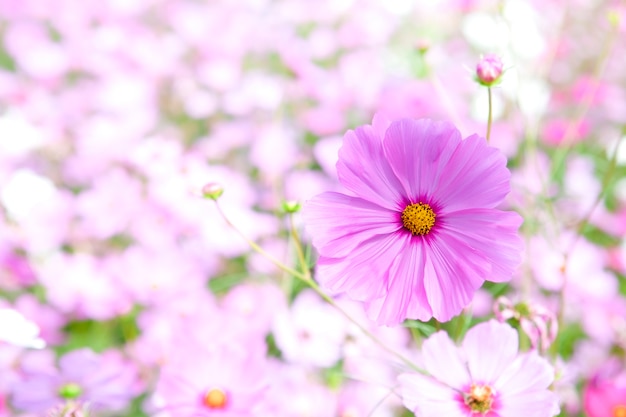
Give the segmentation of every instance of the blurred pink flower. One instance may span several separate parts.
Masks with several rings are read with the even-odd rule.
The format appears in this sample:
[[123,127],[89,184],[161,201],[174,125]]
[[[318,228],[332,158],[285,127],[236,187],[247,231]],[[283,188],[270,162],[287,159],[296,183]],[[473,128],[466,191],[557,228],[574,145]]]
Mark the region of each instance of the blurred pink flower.
[[371,126],[364,126],[345,134],[337,165],[338,177],[349,194],[329,192],[316,196],[306,204],[303,212],[308,231],[320,255],[317,267],[317,277],[325,287],[336,293],[346,293],[350,298],[366,302],[369,314],[380,324],[393,325],[407,318],[449,320],[470,302],[474,293],[486,279],[497,282],[508,281],[520,261],[521,241],[517,233],[521,220],[518,214],[497,209],[509,191],[509,172],[506,167],[506,158],[477,134],[462,140],[459,131],[450,123],[407,119],[391,122],[378,115]]
[[308,417],[337,417],[337,393],[321,381],[318,375],[308,372],[301,367],[294,367],[277,361],[270,362],[271,382],[266,397],[262,416],[281,417],[291,417],[295,416]]
[[588,417],[621,417],[626,416],[626,372],[615,362],[611,361],[606,364],[589,382],[585,387],[583,395],[584,409]]
[[88,349],[80,349],[69,352],[59,359],[58,369],[48,362],[51,356],[43,356],[48,352],[42,352],[42,355],[33,355],[22,362],[23,380],[13,384],[12,404],[18,409],[35,412],[42,412],[69,401],[87,402],[95,410],[105,410],[118,411],[126,407],[134,396],[138,394],[140,389],[135,368],[132,364],[122,359],[118,352],[111,351],[98,355]]
[[532,348],[538,348],[541,352],[545,352],[556,339],[558,331],[558,321],[555,313],[547,308],[537,303],[521,302],[514,304],[511,300],[503,296],[497,299],[494,308],[494,313],[500,321],[512,319],[519,323],[521,330],[529,337]]
[[0,247],[0,288],[11,290],[15,290],[21,287],[33,285],[36,281],[34,272],[31,266],[28,257],[21,253],[21,250],[3,242]]
[[290,363],[323,367],[331,367],[341,359],[341,348],[346,336],[346,322],[337,310],[323,301],[320,297],[311,290],[301,292],[291,306],[290,310],[285,309],[275,315],[273,330],[277,346],[281,351],[284,359]]
[[373,383],[369,384],[358,381],[348,381],[341,389],[338,400],[338,417],[393,417],[398,414],[393,411],[400,409],[401,405],[396,396],[391,395],[391,389]]
[[558,397],[549,388],[554,379],[554,371],[550,364],[534,351],[518,355],[518,334],[510,325],[491,320],[477,325],[468,331],[460,348],[456,346],[444,331],[437,332],[423,343],[424,366],[429,375],[406,373],[399,376],[400,390],[405,406],[422,417],[463,417],[479,415],[493,417],[499,416],[522,417],[550,417],[559,413]]
[[54,308],[46,304],[39,302],[35,296],[31,294],[24,294],[15,300],[14,305],[15,309],[23,314],[34,322],[40,328],[40,337],[48,344],[61,344],[65,339],[63,328],[67,323],[67,318]]
[[552,146],[557,146],[561,145],[566,146],[582,141],[590,132],[590,126],[589,122],[585,120],[577,121],[562,119],[555,119],[546,123],[541,136],[544,142]]
[[183,417],[190,416],[205,417],[220,416],[239,417],[259,415],[258,411],[263,405],[263,401],[269,382],[264,351],[259,351],[253,346],[222,346],[217,348],[198,351],[186,350],[186,356],[177,362],[163,368],[155,392],[154,403],[162,412],[159,416]]
[[58,253],[49,257],[38,266],[38,271],[41,283],[46,289],[49,303],[63,313],[74,314],[79,318],[89,318],[104,320],[129,312],[132,307],[132,301],[129,296],[119,291],[117,283],[112,274],[113,258],[100,258],[84,253],[71,254]]

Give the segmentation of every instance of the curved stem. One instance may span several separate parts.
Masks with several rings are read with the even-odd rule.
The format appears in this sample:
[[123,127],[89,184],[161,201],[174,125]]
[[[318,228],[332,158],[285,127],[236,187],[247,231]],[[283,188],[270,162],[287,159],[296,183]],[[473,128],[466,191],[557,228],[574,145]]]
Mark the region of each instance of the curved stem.
[[214,200],[218,211],[223,220],[245,240],[252,249],[263,256],[279,268],[284,271],[298,278],[307,281],[306,277],[299,272],[294,269],[289,267],[279,260],[267,252],[257,244],[246,236],[232,223],[223,211],[220,205],[217,200]]
[[315,281],[311,277],[309,268],[306,262],[297,230],[293,221],[293,217],[290,215],[290,233],[293,239],[301,266],[303,270],[298,277],[310,286],[319,296],[342,314],[346,319],[352,323],[364,334],[386,351],[397,358],[412,369],[423,374],[428,373],[417,366],[411,361],[382,342],[372,333],[341,307],[337,304],[335,300],[323,291]]
[[565,163],[568,156],[575,142],[577,132],[581,124],[589,111],[592,107],[598,89],[599,83],[605,72],[608,63],[614,51],[614,47],[616,42],[619,37],[619,25],[612,25],[611,30],[593,70],[591,76],[591,87],[586,91],[574,113],[573,119],[567,126],[560,144],[553,157],[552,170],[552,178],[556,172],[558,172]]
[[297,231],[291,218],[290,223],[290,233],[294,241],[303,272],[297,271],[285,265],[280,261],[264,250],[257,244],[245,236],[228,218],[217,201],[218,200],[214,200],[219,213],[226,223],[240,235],[250,246],[254,250],[266,258],[282,270],[291,274],[304,282],[309,286],[324,300],[336,309],[348,320],[356,326],[360,331],[386,351],[398,359],[412,369],[423,374],[427,374],[426,371],[420,368],[407,358],[389,347],[381,341],[373,334],[336,303],[330,296],[323,292],[316,282],[312,278],[307,264],[304,255]]
[[589,209],[578,223],[576,230],[577,232],[572,241],[564,252],[562,269],[563,277],[563,287],[560,292],[559,297],[559,302],[557,314],[557,324],[560,328],[562,324],[565,302],[565,288],[568,282],[567,277],[567,269],[570,256],[574,249],[595,210],[602,201],[607,191],[608,185],[614,174],[617,163],[618,152],[626,133],[626,125],[622,130],[610,160],[608,168],[602,180],[602,186],[595,200]]
[[319,286],[313,281],[307,282],[310,286],[319,296],[336,309],[347,319],[352,323],[364,334],[384,350],[391,354],[413,370],[423,374],[428,375],[426,371],[420,368],[409,359],[389,347],[381,341],[371,332],[355,319],[347,312],[337,304],[335,300],[321,290]]

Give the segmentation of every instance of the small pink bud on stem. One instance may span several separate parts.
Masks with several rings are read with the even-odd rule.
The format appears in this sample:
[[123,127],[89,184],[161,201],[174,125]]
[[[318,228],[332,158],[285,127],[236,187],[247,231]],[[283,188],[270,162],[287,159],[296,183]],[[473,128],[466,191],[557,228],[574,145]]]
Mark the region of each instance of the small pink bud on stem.
[[423,55],[424,54],[430,49],[431,44],[428,40],[424,39],[418,40],[415,45],[416,49],[419,53]]
[[224,190],[223,186],[218,183],[211,182],[206,184],[202,187],[202,193],[203,197],[209,199],[216,200],[223,194]]
[[476,79],[480,84],[488,87],[493,85],[499,81],[503,72],[503,63],[500,57],[494,54],[488,54],[480,59],[476,67]]

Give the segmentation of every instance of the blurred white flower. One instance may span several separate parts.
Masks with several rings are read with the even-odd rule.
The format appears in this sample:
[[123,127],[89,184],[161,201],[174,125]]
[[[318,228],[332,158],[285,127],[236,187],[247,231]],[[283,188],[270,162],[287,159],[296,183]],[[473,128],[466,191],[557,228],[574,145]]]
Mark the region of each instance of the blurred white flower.
[[0,311],[0,342],[6,342],[10,344],[22,347],[27,347],[40,349],[46,346],[44,340],[39,337],[39,328],[35,323],[27,319],[18,312],[12,309],[2,308]]

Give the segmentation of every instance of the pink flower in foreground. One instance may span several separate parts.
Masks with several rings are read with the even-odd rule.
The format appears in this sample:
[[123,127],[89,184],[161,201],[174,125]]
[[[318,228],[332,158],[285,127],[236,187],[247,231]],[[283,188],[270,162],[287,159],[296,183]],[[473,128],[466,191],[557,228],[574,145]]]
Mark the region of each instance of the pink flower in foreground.
[[501,211],[496,208],[508,193],[510,173],[506,167],[506,158],[497,150],[488,146],[484,138],[474,135],[462,140],[460,133],[450,123],[407,119],[391,122],[377,115],[372,126],[366,125],[346,133],[337,164],[338,178],[349,194],[326,192],[315,197],[305,205],[304,216],[308,231],[320,255],[317,267],[317,277],[323,286],[336,293],[345,293],[352,299],[366,302],[368,313],[380,324],[395,325],[407,318],[427,320],[433,317],[444,322],[457,314],[470,302],[474,293],[486,279],[497,282],[508,281],[519,262],[522,245],[517,231],[522,219],[517,213]]
[[559,413],[558,396],[548,389],[554,378],[554,369],[534,351],[518,354],[518,336],[516,331],[507,324],[492,320],[477,325],[468,331],[460,348],[456,346],[445,332],[441,331],[434,334],[423,343],[424,366],[430,376],[406,373],[399,376],[401,396],[405,406],[421,417],[461,417],[476,416],[499,417],[550,417]]

